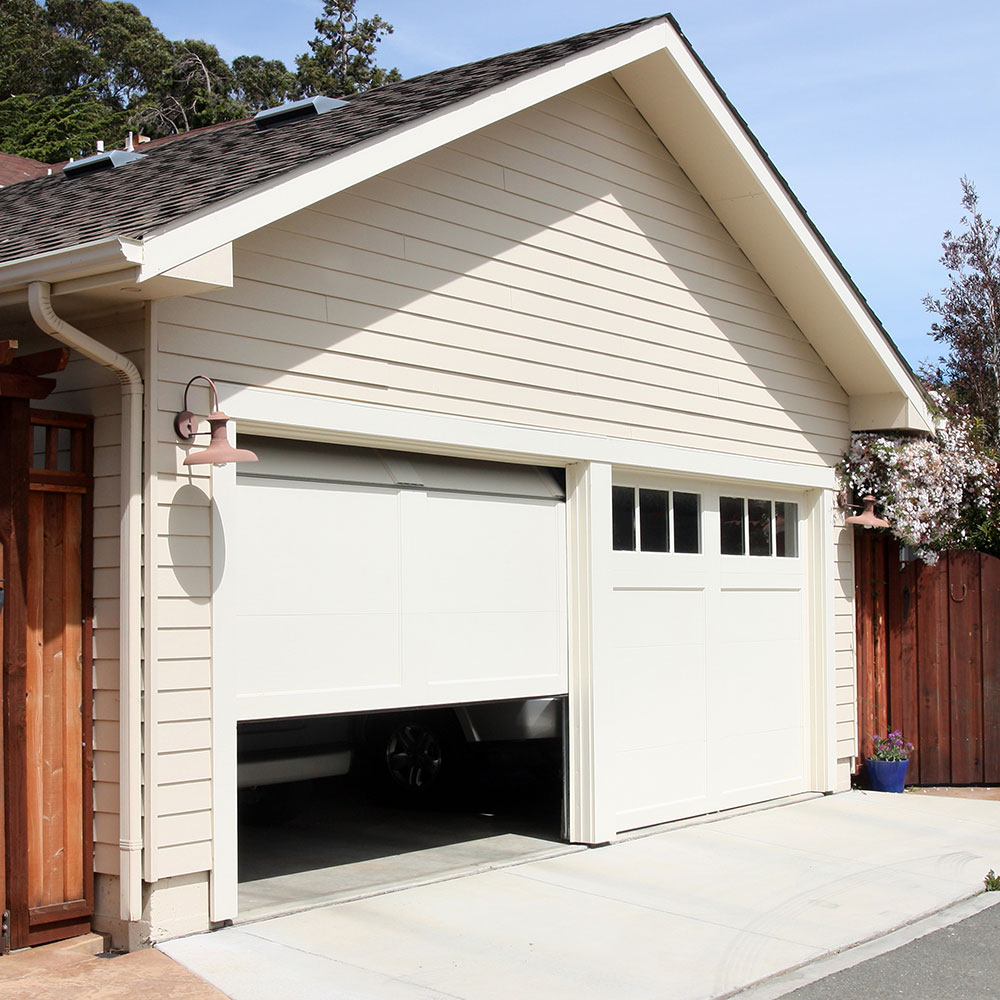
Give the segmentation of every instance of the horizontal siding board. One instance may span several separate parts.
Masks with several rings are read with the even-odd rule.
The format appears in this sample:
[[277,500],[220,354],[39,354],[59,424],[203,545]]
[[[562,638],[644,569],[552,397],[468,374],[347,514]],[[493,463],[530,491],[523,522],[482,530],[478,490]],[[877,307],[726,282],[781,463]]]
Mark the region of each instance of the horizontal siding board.
[[173,846],[210,841],[212,834],[212,820],[210,811],[204,810],[158,815],[156,825],[157,839],[155,845],[157,849]]
[[[209,628],[212,622],[211,607],[207,601],[192,601],[189,596],[182,598],[162,598],[157,605],[157,623],[159,627],[198,627]],[[175,572],[182,568],[176,567]]]
[[170,784],[211,779],[211,752],[207,749],[158,754],[157,762],[157,781],[162,784]]
[[211,722],[207,718],[184,721],[168,720],[159,722],[157,734],[157,743],[159,754],[169,754],[180,751],[194,751],[211,748]]
[[158,661],[157,689],[161,694],[175,691],[184,693],[196,690],[211,688],[211,661],[207,659],[191,659],[169,660],[162,657]]
[[170,725],[170,721],[197,720],[210,720],[212,708],[211,691],[207,689],[189,690],[165,690],[160,688],[158,692],[158,708],[161,718],[168,721],[162,724]]
[[202,780],[170,785],[161,785],[156,788],[155,801],[159,816],[166,816],[200,810],[210,810],[212,805],[211,780]]
[[211,656],[211,635],[209,630],[201,628],[186,628],[182,629],[158,629],[157,641],[160,657],[169,660],[205,660]]
[[211,842],[206,841],[199,843],[159,847],[157,854],[158,872],[161,878],[165,878],[211,870],[212,858]]

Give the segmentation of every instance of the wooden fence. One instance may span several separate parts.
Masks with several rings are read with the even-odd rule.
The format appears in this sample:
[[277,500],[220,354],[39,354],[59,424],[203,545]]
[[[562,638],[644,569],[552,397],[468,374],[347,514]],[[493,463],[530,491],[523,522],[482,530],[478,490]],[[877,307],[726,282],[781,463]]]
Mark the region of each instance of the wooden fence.
[[944,553],[934,567],[918,561],[901,564],[899,544],[883,533],[855,529],[855,563],[859,725],[862,757],[871,751],[871,735],[897,729],[916,746],[907,778],[908,783],[923,785],[1000,784],[1000,559],[979,553],[959,551]]

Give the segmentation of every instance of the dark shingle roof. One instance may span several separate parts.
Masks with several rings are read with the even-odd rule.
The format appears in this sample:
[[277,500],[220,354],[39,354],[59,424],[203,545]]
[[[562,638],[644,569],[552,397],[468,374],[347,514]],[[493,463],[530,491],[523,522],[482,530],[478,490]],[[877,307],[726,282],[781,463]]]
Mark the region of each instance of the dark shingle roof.
[[139,238],[152,230],[298,168],[597,45],[666,18],[655,16],[414,78],[348,98],[348,106],[307,120],[261,130],[250,120],[188,135],[148,150],[147,158],[113,170],[70,179],[61,174],[21,182],[0,190],[0,263],[116,236]]

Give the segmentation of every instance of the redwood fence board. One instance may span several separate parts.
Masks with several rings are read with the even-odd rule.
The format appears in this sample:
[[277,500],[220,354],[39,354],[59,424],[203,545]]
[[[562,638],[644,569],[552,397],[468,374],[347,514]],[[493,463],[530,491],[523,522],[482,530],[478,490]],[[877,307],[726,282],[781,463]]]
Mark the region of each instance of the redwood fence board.
[[943,553],[937,565],[899,562],[899,545],[886,534],[855,530],[859,746],[863,757],[871,751],[871,735],[898,728],[915,746],[907,782],[928,785],[1000,783],[1000,559],[980,553],[958,551]]

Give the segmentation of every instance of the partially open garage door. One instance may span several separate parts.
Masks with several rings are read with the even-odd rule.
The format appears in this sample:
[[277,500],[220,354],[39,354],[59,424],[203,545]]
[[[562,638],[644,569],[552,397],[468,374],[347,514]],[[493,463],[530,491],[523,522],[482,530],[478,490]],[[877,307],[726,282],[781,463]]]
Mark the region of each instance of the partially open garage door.
[[259,455],[259,464],[239,466],[233,502],[225,520],[226,578],[233,620],[214,624],[228,631],[239,669],[236,681],[236,718],[257,719],[561,694],[567,691],[565,540],[564,490],[556,474],[546,469],[273,439],[241,437]]
[[613,620],[612,656],[616,674],[614,732],[618,831],[622,831],[807,790],[807,679],[803,536],[799,520],[804,510],[802,496],[763,487],[725,486],[637,479],[621,478],[613,489],[614,541],[611,607]]

